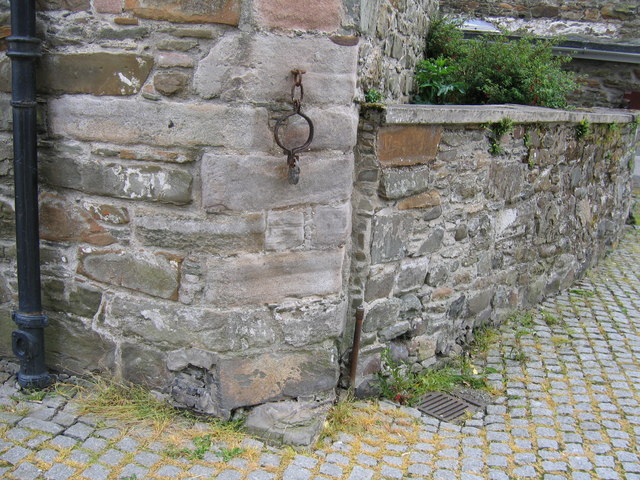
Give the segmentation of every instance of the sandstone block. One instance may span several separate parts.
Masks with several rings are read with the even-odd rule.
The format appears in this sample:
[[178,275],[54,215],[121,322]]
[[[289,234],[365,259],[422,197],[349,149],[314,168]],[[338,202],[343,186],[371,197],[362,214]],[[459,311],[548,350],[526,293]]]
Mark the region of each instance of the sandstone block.
[[381,177],[379,195],[388,200],[398,199],[420,193],[428,189],[431,184],[429,176],[429,170],[424,168],[404,169],[383,169]]
[[84,206],[85,210],[89,212],[94,219],[99,221],[116,225],[123,225],[129,223],[130,220],[128,211],[126,208],[108,204],[99,204],[85,203]]
[[98,246],[105,246],[116,242],[115,238],[103,227],[99,225],[85,209],[66,201],[62,197],[46,194],[41,196],[40,205],[40,238],[55,242],[87,243]]
[[98,99],[88,96],[65,96],[49,100],[49,122],[52,134],[84,141],[106,142],[120,144],[144,144],[158,146],[215,146],[241,150],[254,148],[261,149],[273,145],[273,138],[268,126],[266,109],[240,106],[137,101],[133,99],[112,98]]
[[43,305],[46,311],[53,311],[72,314],[87,318],[93,318],[98,311],[102,301],[102,293],[77,283],[66,283],[61,280],[53,278],[45,278],[43,282],[43,291],[42,295]]
[[126,380],[132,382],[145,384],[149,387],[162,389],[169,383],[170,377],[169,373],[165,365],[166,354],[158,349],[153,347],[149,347],[138,343],[130,343],[126,342],[121,345],[121,359],[122,377]]
[[0,56],[0,92],[4,92],[8,93],[11,92],[12,85],[11,84],[12,80],[11,73],[11,60],[3,52]]
[[245,426],[249,433],[256,435],[270,443],[278,445],[283,444],[310,447],[318,440],[331,405],[312,402],[284,401],[283,402],[271,403],[258,406],[251,411],[246,419]]
[[269,28],[279,28],[293,30],[308,30],[331,31],[338,29],[341,24],[342,1],[336,0],[304,0],[294,3],[283,0],[259,0],[257,4],[258,22],[262,25]]
[[404,210],[422,208],[430,208],[442,205],[441,204],[441,199],[440,195],[438,191],[429,191],[404,199],[399,202],[397,206],[398,210]]
[[[194,78],[194,86],[197,92],[205,98],[219,97],[226,101],[283,102],[289,104],[292,81],[291,69],[297,68],[308,72],[303,75],[304,92],[304,105],[332,104],[341,105],[351,105],[355,94],[358,51],[357,47],[339,46],[326,37],[291,37],[279,35],[247,33],[232,31],[226,33],[212,48],[208,55],[198,65]],[[291,8],[299,8],[297,4],[291,4]],[[279,52],[274,57],[273,52]]]
[[267,228],[265,238],[265,245],[267,250],[286,250],[302,246],[304,242],[304,216],[302,212],[285,210],[287,211],[271,211],[268,215]]
[[297,298],[315,295],[319,296],[337,294],[342,286],[342,265],[344,253],[342,249],[330,251],[306,251],[260,255],[244,255],[233,258],[210,258],[207,262],[208,277],[206,281],[205,294],[207,300],[217,305],[233,305],[275,303],[291,297]]
[[14,239],[16,234],[15,225],[15,213],[12,205],[8,202],[0,201],[0,238],[7,239]]
[[46,330],[45,341],[45,354],[47,366],[69,372],[96,372],[112,370],[114,363],[115,344],[109,339],[94,331],[88,326],[63,314],[52,312],[49,316],[49,325]]
[[129,289],[158,297],[176,300],[179,283],[179,266],[177,261],[168,259],[161,255],[155,255],[143,252],[95,251],[87,250],[80,253],[80,261],[77,272],[97,281]]
[[93,0],[94,7],[98,13],[110,13],[117,14],[122,12],[123,8],[123,0]]
[[181,92],[188,83],[189,79],[186,75],[179,73],[159,73],[154,76],[154,86],[157,91],[166,96],[170,96]]
[[65,93],[103,95],[132,95],[137,93],[146,80],[153,65],[152,57],[125,53],[92,52],[87,53],[49,54],[42,57],[37,78],[39,90],[48,93],[60,94]]
[[157,66],[161,68],[184,67],[192,67],[194,63],[190,55],[184,53],[174,52],[162,52],[156,57],[156,62]]
[[45,183],[55,186],[80,190],[86,194],[94,194],[127,199],[176,204],[186,204],[191,202],[192,175],[186,171],[155,166],[129,167],[120,164],[108,162],[83,161],[77,158],[45,158],[41,162],[41,177]]
[[339,369],[337,363],[337,352],[329,348],[310,351],[271,353],[256,356],[221,360],[218,364],[217,371],[221,409],[229,411],[239,407],[315,394],[333,389],[337,384]]
[[[161,344],[179,348],[188,345],[190,349],[197,349],[219,352],[237,352],[257,348],[268,347],[280,341],[279,328],[271,312],[266,308],[231,310],[186,306],[179,303],[148,299],[135,298],[130,296],[117,295],[110,304],[107,313],[107,321],[113,324],[124,337],[141,339],[151,344]],[[174,359],[173,366],[167,365],[172,370],[179,370],[185,367],[175,366],[178,361]]]
[[147,245],[184,251],[192,251],[219,254],[233,254],[241,252],[257,252],[262,250],[264,246],[265,219],[263,214],[255,214],[231,216],[218,214],[200,218],[149,214],[149,215],[140,214],[134,219],[135,233],[143,245]]
[[310,203],[331,203],[336,201],[349,199],[352,182],[353,159],[351,154],[345,155],[324,155],[309,153],[301,156],[301,174],[299,183],[295,185],[288,184],[286,159],[282,157],[266,157],[206,154],[202,158],[203,206],[210,211],[230,210],[243,211],[258,211]]
[[282,329],[285,342],[295,347],[300,347],[312,344],[316,344],[329,339],[336,339],[342,334],[346,318],[347,304],[344,299],[336,300],[331,298],[326,300],[300,305],[283,306],[275,309],[275,318],[277,323]]
[[387,126],[380,129],[378,140],[378,156],[380,163],[383,167],[402,166],[407,166],[427,163],[435,160],[443,130],[440,126],[412,125],[410,126]]
[[38,10],[61,10],[78,11],[89,10],[91,6],[90,4],[90,0],[36,0],[36,6]]
[[348,202],[337,207],[329,206],[318,206],[314,209],[312,221],[312,246],[317,247],[334,247],[344,245],[351,233],[351,206]]
[[125,0],[125,10],[133,12],[137,17],[159,20],[165,20],[176,23],[219,23],[237,26],[239,21],[241,4],[240,0],[212,0],[205,2],[187,2],[179,0]]

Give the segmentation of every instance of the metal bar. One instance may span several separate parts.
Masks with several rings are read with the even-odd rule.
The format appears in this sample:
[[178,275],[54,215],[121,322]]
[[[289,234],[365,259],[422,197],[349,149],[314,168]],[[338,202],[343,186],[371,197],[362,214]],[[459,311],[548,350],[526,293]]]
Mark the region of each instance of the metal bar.
[[43,388],[51,382],[44,360],[44,328],[48,322],[47,317],[42,313],[39,246],[37,150],[37,121],[35,77],[35,63],[40,54],[40,41],[35,36],[35,0],[11,0],[11,17],[12,35],[7,38],[9,45],[7,53],[12,62],[12,92],[16,237],[18,285],[18,310],[13,313],[13,318],[19,329],[11,334],[13,350],[21,365],[17,381],[23,388]]
[[362,327],[364,316],[364,308],[361,304],[356,310],[354,334],[350,363],[350,384],[351,388],[355,389],[356,385],[355,386],[357,371],[357,366],[359,354]]

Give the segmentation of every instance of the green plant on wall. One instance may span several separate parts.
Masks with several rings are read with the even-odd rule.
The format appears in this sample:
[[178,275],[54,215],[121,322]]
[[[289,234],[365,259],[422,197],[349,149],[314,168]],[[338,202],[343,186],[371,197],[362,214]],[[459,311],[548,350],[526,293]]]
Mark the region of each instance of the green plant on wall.
[[381,93],[378,90],[374,89],[369,89],[365,94],[365,102],[368,103],[381,103],[383,98]]
[[491,133],[489,138],[490,142],[490,146],[489,151],[492,155],[498,155],[503,153],[503,149],[500,143],[501,138],[506,134],[513,131],[514,125],[513,120],[506,117],[497,122],[490,123],[487,127]]
[[[426,42],[426,60],[417,65],[416,78],[426,74],[430,81],[418,81],[417,102],[470,104],[512,103],[561,108],[567,107],[566,96],[576,88],[575,75],[562,70],[562,65],[571,59],[555,56],[552,51],[553,41],[525,37],[514,40],[505,35],[485,35],[474,39],[464,40],[457,21],[441,17],[432,23]],[[448,87],[447,95],[437,95],[438,90]]]
[[590,135],[591,131],[591,124],[588,119],[583,119],[576,125],[575,134],[576,132],[576,137],[577,139],[581,139],[586,137]]

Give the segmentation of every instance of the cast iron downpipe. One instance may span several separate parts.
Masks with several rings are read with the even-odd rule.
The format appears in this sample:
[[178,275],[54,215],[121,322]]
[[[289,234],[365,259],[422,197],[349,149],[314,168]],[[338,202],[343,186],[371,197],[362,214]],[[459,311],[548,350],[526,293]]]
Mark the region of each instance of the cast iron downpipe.
[[19,306],[12,316],[19,329],[12,333],[12,350],[21,363],[17,381],[23,388],[43,388],[51,382],[44,360],[44,329],[49,319],[42,313],[39,249],[37,151],[35,71],[36,61],[40,54],[40,42],[35,36],[35,0],[11,0],[11,22],[12,34],[8,37],[9,47],[7,54],[12,59],[12,90],[16,236]]

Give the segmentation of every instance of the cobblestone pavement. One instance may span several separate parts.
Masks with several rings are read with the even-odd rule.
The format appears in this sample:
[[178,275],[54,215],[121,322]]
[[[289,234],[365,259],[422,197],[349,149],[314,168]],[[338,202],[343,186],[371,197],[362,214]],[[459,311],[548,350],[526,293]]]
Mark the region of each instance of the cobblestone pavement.
[[[484,358],[473,359],[475,365],[493,367],[489,378],[498,395],[494,403],[459,426],[421,416],[417,410],[383,403],[378,407],[361,404],[357,407],[369,427],[360,435],[341,434],[318,449],[306,452],[270,448],[254,439],[244,438],[238,451],[219,443],[197,454],[168,455],[173,440],[169,434],[158,435],[148,429],[124,428],[114,421],[80,413],[76,403],[52,392],[39,401],[16,391],[14,377],[8,373],[0,374],[0,477],[20,480],[113,479],[173,479],[200,478],[226,480],[400,479],[405,478],[444,479],[608,479],[640,479],[640,245],[640,228],[630,228],[620,246],[586,279],[564,294],[547,300],[535,314],[511,321],[500,329],[498,341],[491,345]],[[200,446],[195,439],[188,453]],[[6,372],[12,366],[2,362]]]

